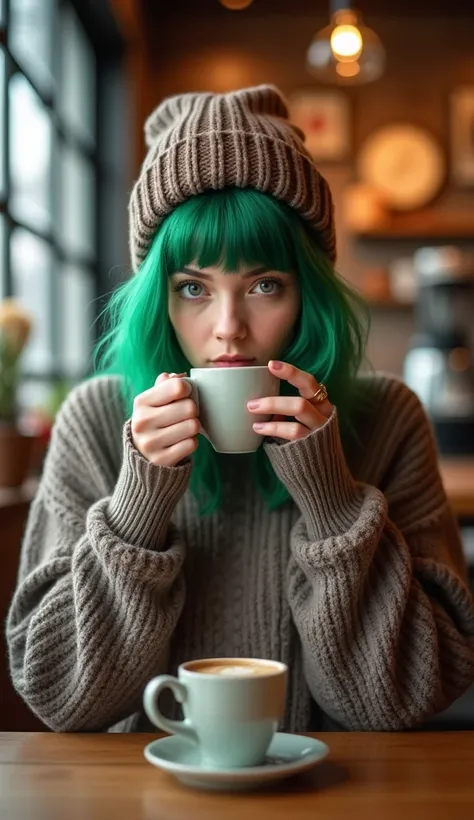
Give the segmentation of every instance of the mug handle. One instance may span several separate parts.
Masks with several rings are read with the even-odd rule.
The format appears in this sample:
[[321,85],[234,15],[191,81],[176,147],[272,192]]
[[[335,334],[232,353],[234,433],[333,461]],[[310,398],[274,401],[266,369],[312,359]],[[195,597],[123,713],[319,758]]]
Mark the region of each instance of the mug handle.
[[[191,397],[195,402],[197,406],[198,414],[199,415],[200,406],[199,401],[199,394],[198,390],[197,385],[191,377],[181,377],[181,381],[186,381],[191,387],[192,390]],[[209,442],[210,440],[209,436],[207,433],[200,422],[200,432]]]
[[158,699],[161,692],[167,688],[170,688],[176,700],[181,704],[185,702],[187,698],[187,689],[185,685],[175,677],[167,675],[163,675],[154,678],[148,683],[145,689],[143,698],[144,708],[146,713],[152,722],[158,727],[169,733],[179,735],[193,742],[197,742],[197,735],[195,731],[192,727],[191,721],[187,718],[183,720],[173,720],[168,718],[162,714],[158,706]]

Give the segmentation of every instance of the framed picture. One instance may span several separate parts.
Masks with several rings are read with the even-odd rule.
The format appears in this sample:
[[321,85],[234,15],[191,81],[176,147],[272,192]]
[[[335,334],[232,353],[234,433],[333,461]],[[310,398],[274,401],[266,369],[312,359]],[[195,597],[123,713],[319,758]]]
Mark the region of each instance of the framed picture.
[[453,182],[462,187],[474,186],[474,86],[461,86],[453,91],[450,98],[450,138],[451,172]]
[[347,158],[351,149],[351,129],[349,105],[349,100],[342,91],[332,90],[304,90],[293,93],[289,98],[290,113],[292,120],[306,135],[305,145],[315,161],[326,162],[338,162]]

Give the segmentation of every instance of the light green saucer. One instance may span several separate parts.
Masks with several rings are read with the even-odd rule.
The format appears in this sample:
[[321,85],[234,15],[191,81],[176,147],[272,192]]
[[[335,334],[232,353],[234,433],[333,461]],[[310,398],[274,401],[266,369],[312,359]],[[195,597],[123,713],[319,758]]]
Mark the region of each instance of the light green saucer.
[[213,769],[201,767],[199,760],[199,752],[196,746],[188,741],[175,735],[156,740],[146,746],[144,752],[146,759],[152,764],[172,774],[185,785],[203,789],[222,790],[238,790],[255,789],[271,781],[277,781],[300,773],[320,763],[330,751],[325,743],[313,738],[295,734],[277,733],[272,740],[264,763],[258,766],[232,769]]

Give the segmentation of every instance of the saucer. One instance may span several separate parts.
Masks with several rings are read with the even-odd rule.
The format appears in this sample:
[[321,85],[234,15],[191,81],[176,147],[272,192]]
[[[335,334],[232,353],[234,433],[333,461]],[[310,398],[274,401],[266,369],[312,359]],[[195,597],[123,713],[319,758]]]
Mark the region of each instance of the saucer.
[[271,781],[277,781],[300,773],[320,763],[329,752],[328,746],[323,742],[307,736],[285,733],[276,733],[269,747],[264,763],[257,766],[228,769],[213,769],[199,765],[199,751],[193,743],[176,735],[169,736],[154,741],[145,747],[144,754],[148,762],[172,774],[185,785],[204,789],[223,790],[238,790],[255,789]]

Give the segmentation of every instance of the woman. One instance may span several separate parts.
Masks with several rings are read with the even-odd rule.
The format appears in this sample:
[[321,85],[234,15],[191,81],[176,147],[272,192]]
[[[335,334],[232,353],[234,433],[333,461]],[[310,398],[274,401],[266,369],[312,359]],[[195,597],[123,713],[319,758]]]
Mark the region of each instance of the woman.
[[[334,224],[330,190],[305,151],[300,132],[289,124],[285,103],[275,87],[266,86],[220,95],[190,93],[164,101],[146,123],[148,153],[130,201],[131,249],[136,275],[113,296],[109,309],[110,327],[98,353],[102,374],[74,389],[59,413],[39,490],[31,510],[7,629],[13,683],[33,711],[55,731],[149,729],[140,707],[146,681],[188,659],[217,656],[251,656],[283,660],[290,668],[284,730],[301,731],[335,725],[354,730],[397,730],[418,726],[461,694],[474,679],[474,614],[458,533],[443,490],[430,426],[415,395],[398,380],[378,375],[359,376],[365,336],[354,296],[336,275]],[[281,379],[281,395],[248,409],[273,415],[259,430],[263,444],[253,456],[218,456],[202,436],[189,385],[180,378],[191,366],[210,367],[222,356],[244,357],[248,363],[266,365]]]

